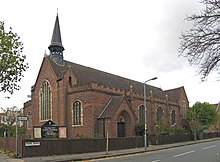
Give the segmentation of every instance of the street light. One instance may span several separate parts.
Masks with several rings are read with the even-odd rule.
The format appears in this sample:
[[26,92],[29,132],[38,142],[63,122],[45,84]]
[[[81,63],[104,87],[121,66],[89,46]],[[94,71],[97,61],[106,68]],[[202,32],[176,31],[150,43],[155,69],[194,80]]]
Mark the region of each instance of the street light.
[[146,113],[146,83],[149,81],[158,79],[156,78],[158,77],[153,77],[155,78],[152,78],[144,82],[144,113],[145,119],[144,120],[145,124],[144,133],[144,147],[146,151],[147,148],[147,123],[146,118],[147,120]]

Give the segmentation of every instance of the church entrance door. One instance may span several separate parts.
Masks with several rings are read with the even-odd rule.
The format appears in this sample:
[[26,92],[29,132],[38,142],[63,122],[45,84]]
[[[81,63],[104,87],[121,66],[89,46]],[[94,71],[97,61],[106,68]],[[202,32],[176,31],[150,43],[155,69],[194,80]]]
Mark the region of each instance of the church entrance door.
[[125,123],[126,125],[124,117],[121,115],[117,124],[118,132],[118,137],[125,137]]

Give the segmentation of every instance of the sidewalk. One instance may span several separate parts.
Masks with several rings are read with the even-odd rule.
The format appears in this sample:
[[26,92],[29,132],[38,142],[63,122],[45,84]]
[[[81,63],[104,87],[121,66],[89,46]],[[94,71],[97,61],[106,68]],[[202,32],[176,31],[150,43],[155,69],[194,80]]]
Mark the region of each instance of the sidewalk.
[[[0,154],[1,158],[0,159],[3,159],[7,161],[5,162],[53,162],[75,161],[82,161],[96,159],[110,157],[120,156],[134,154],[142,153],[147,152],[160,150],[165,149],[187,145],[195,144],[195,142],[194,141],[190,141],[188,142],[176,143],[172,144],[160,145],[150,145],[146,150],[143,148],[136,148],[132,149],[120,150],[108,151],[108,153],[104,152],[100,152],[86,153],[78,154],[62,155],[58,155],[42,157],[34,157],[17,159],[8,157],[6,155],[2,154]],[[212,138],[210,139],[200,140],[196,142],[198,143],[207,142],[209,141],[220,140],[220,138]]]

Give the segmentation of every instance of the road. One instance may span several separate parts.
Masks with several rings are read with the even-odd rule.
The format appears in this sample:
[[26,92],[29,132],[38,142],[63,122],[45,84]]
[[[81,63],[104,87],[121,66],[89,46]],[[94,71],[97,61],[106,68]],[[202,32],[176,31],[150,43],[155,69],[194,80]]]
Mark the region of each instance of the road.
[[117,161],[124,162],[137,162],[135,161],[142,162],[220,162],[220,140],[218,141],[214,141],[189,145],[186,146],[163,150],[151,152],[142,153],[134,155],[132,155],[117,157],[108,158],[104,159],[92,160],[94,162],[119,162]]

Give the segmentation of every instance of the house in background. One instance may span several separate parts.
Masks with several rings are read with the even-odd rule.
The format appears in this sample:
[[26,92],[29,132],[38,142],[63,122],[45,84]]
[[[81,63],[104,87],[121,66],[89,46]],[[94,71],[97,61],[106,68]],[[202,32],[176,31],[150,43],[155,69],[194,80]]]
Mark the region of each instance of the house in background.
[[[218,121],[215,125],[211,126],[208,130],[210,132],[219,132],[220,130],[220,121]],[[214,108],[215,108],[217,113],[220,115],[220,102],[216,104],[212,104]]]
[[[34,128],[40,127],[46,123],[54,123],[58,126],[62,126],[66,127],[67,138],[75,138],[80,136],[87,137],[99,136],[104,137],[108,129],[109,137],[131,137],[135,136],[135,126],[139,123],[144,123],[144,105],[143,83],[95,69],[81,65],[65,60],[63,54],[64,48],[62,44],[60,28],[58,15],[57,15],[51,42],[49,47],[50,54],[44,56],[40,69],[33,87],[31,91],[31,99],[24,104],[24,115],[28,116],[30,120],[26,123],[25,128],[27,137],[34,138]],[[166,118],[171,126],[179,125],[183,127],[186,117],[186,113],[189,107],[189,102],[184,87],[181,87],[164,91],[160,88],[148,85],[146,85],[147,103],[147,126],[149,134],[155,134],[157,122],[163,117]]]

